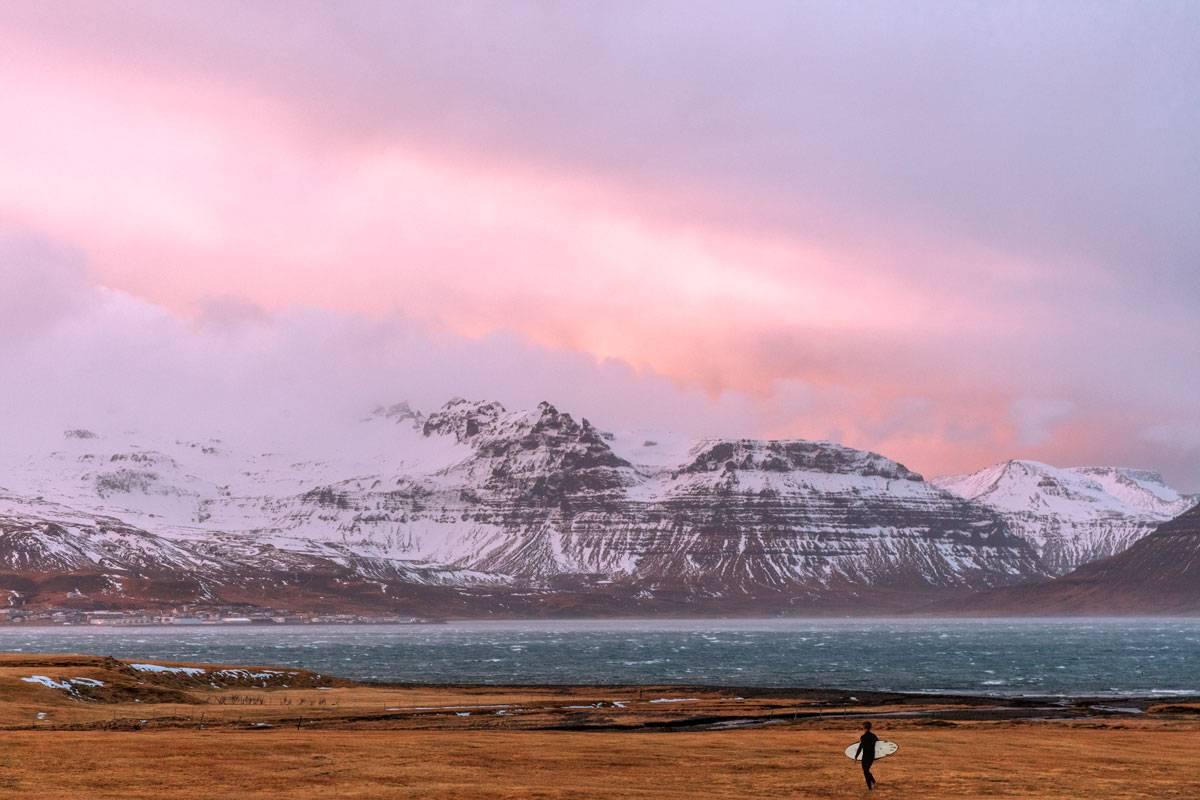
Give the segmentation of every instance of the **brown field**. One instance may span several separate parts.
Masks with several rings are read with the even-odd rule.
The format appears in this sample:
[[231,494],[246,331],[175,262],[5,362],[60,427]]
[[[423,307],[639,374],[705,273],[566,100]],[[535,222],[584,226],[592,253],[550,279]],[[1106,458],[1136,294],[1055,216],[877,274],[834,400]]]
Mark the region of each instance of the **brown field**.
[[[861,771],[839,752],[855,738],[860,715],[872,715],[881,735],[902,745],[898,756],[876,763],[877,797],[1200,798],[1200,707],[1188,703],[1151,707],[1134,716],[1096,707],[1006,708],[961,698],[874,697],[851,700],[833,693],[756,693],[672,688],[361,687],[292,670],[258,680],[232,676],[140,673],[119,662],[87,657],[15,656],[0,658],[0,798],[162,800],[166,798],[642,798],[863,797]],[[100,681],[89,696],[21,680],[33,676]]]

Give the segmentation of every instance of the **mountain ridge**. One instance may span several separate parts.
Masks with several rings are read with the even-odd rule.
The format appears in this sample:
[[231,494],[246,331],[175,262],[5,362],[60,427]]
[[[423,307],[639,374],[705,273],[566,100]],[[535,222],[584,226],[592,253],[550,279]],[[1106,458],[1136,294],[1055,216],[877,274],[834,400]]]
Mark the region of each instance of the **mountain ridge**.
[[49,496],[82,513],[111,516],[231,571],[257,576],[273,574],[271,560],[299,564],[352,584],[383,580],[384,591],[411,584],[442,585],[469,595],[480,588],[588,603],[600,596],[615,611],[662,607],[800,609],[857,605],[864,592],[875,592],[886,609],[932,592],[968,591],[1045,576],[1035,554],[996,514],[944,491],[890,458],[828,442],[708,438],[686,444],[615,436],[544,401],[534,409],[510,411],[497,402],[454,399],[428,415],[404,403],[379,408],[326,453],[244,452],[216,438],[156,440],[73,429],[49,455],[34,454],[4,474],[25,497]]
[[1086,563],[1119,553],[1166,521],[1194,506],[1196,500],[1169,487],[1156,471],[1116,467],[1061,468],[1035,461],[1014,459],[965,475],[938,477],[932,482],[962,498],[984,505],[1004,517],[1015,533],[1030,542],[1053,574],[1064,574]]

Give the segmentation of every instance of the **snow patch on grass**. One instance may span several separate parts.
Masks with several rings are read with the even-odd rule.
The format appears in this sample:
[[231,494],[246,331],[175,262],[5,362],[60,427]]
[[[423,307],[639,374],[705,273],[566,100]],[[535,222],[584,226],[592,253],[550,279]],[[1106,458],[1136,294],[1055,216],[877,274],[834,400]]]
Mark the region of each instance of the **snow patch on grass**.
[[201,668],[181,667],[175,667],[151,664],[135,663],[128,665],[133,669],[142,672],[165,674],[182,674],[191,677],[205,674],[207,671]]

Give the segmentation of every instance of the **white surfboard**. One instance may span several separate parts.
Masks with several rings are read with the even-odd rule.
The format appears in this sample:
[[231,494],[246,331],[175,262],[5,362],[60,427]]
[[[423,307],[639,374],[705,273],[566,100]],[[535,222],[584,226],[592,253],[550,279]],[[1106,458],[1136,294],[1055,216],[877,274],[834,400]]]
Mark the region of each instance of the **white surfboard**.
[[[875,756],[876,760],[888,757],[895,754],[899,748],[896,743],[888,741],[878,740],[875,746]],[[861,755],[856,758],[856,752],[860,745],[856,742],[845,749],[845,755],[852,760],[861,761]]]

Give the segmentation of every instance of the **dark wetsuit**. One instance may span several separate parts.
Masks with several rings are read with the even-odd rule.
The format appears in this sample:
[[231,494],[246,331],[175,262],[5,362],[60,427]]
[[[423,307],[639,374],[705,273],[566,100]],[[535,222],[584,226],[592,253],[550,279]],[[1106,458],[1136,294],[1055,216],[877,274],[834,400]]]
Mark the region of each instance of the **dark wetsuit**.
[[864,775],[868,788],[872,789],[876,781],[871,773],[871,767],[875,758],[875,747],[878,737],[870,731],[866,731],[860,739],[859,748],[856,755],[861,754],[862,758],[862,767]]

